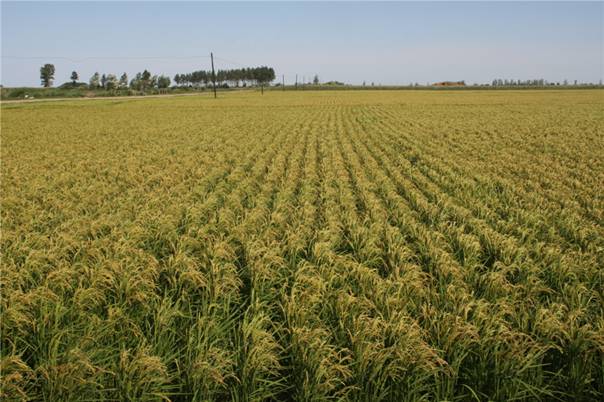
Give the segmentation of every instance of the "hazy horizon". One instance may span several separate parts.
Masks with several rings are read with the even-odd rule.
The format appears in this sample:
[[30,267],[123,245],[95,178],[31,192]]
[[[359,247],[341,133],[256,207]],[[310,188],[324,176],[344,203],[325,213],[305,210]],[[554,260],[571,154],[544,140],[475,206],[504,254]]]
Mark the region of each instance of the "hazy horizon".
[[521,80],[542,78],[551,81],[599,82],[604,76],[603,2],[422,2],[383,3],[377,2],[288,3],[200,3],[136,2],[126,3],[56,2],[5,2],[1,3],[2,37],[1,83],[5,86],[40,86],[39,69],[43,63],[52,63],[56,67],[55,86],[67,81],[74,69],[85,83],[94,72],[132,75],[144,69],[173,78],[174,74],[210,68],[209,53],[214,52],[217,69],[264,65],[274,67],[279,81],[284,74],[288,83],[318,75],[322,81],[337,80],[352,84],[371,83],[389,85],[464,80],[469,83],[487,83],[496,78]]

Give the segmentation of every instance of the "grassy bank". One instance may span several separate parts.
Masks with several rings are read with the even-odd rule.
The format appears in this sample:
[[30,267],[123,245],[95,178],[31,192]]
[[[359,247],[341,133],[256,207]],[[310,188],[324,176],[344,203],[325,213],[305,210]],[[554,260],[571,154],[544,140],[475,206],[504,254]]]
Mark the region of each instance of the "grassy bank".
[[[138,96],[168,94],[179,94],[212,91],[212,88],[182,87],[173,87],[165,89],[150,89],[143,91],[128,89],[113,90],[80,88],[50,88],[17,87],[13,88],[0,88],[0,99],[5,100],[42,99],[57,98],[110,97],[123,96]],[[516,90],[569,90],[602,89],[602,87],[594,85],[572,86],[556,86],[552,85],[539,87],[525,86],[500,86],[496,87],[484,86],[384,86],[331,85],[293,85],[264,87],[264,91],[318,91],[336,91],[365,90],[369,91],[382,90],[405,90],[428,91],[464,91],[485,90],[489,91]],[[217,87],[218,92],[233,91],[261,91],[260,87],[222,87]]]
[[184,88],[152,89],[141,91],[130,89],[108,90],[103,89],[73,88],[43,88],[21,87],[15,88],[1,88],[1,100],[41,99],[58,98],[104,97],[131,96],[189,93],[208,91],[207,89],[199,88]]

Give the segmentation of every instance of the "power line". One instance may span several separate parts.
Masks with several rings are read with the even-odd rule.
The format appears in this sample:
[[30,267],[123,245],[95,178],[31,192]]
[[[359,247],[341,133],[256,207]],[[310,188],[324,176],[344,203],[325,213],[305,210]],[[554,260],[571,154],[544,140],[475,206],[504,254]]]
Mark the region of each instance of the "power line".
[[79,58],[74,58],[62,56],[16,56],[8,55],[10,56],[1,55],[1,59],[18,59],[25,60],[48,59],[60,59],[75,62],[79,62],[89,60],[179,60],[202,59],[210,58],[210,55],[200,56],[90,56]]
[[[89,56],[77,58],[62,56],[54,56],[50,55],[46,56],[25,56],[1,55],[0,58],[5,59],[28,60],[64,60],[76,63],[85,61],[106,60],[183,60],[206,59],[210,59],[212,55],[188,56]],[[237,65],[243,67],[247,67],[250,65],[236,61],[215,56],[214,59],[220,61]]]
[[226,59],[219,57],[213,57],[217,60],[218,60],[229,63],[238,65],[244,67],[248,66],[244,64],[236,61]]
[[[26,56],[4,55],[0,55],[0,59],[32,60],[51,60],[55,59],[70,61],[75,63],[79,62],[101,60],[182,60],[205,59],[210,59],[210,55],[177,56],[89,56],[77,58],[72,57],[52,55],[42,56]],[[220,61],[237,65],[243,67],[248,67],[252,64],[246,64],[236,61],[215,56],[214,59]],[[289,75],[293,75],[293,72],[285,71],[281,72]]]

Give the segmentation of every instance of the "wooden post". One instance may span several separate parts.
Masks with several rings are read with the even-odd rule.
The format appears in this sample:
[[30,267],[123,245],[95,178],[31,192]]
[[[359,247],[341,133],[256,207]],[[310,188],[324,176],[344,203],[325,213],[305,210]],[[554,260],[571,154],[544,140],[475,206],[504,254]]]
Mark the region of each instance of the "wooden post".
[[217,98],[216,87],[216,77],[214,67],[213,57],[213,53],[211,53],[211,58],[212,74],[213,90],[214,94],[214,98]]

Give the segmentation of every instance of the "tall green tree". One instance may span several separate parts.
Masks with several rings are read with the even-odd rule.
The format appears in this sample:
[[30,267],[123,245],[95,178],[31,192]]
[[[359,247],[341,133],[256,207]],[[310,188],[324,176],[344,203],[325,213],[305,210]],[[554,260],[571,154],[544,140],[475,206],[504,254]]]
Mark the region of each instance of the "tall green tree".
[[128,77],[125,71],[120,78],[119,83],[119,87],[122,88],[127,88],[128,86]]
[[151,85],[151,73],[147,70],[145,69],[142,74],[141,79],[140,86],[143,91]]
[[130,86],[131,88],[137,90],[141,90],[142,86],[142,73],[138,72],[132,80],[131,79]]
[[43,87],[51,87],[54,79],[55,70],[55,66],[52,64],[46,64],[40,68],[40,77]]
[[157,84],[159,89],[165,89],[169,87],[171,82],[169,77],[162,75],[160,75],[157,79]]
[[79,77],[77,72],[76,71],[72,71],[70,78],[72,81],[73,86],[75,86]]
[[114,74],[110,74],[106,76],[105,87],[108,90],[112,90],[117,88],[119,83],[117,78]]
[[275,73],[273,68],[265,67],[267,66],[264,66],[252,69],[252,74],[253,78],[261,87],[261,92],[263,93],[264,86],[272,82],[275,78]]
[[98,72],[95,72],[89,81],[89,85],[90,89],[97,89],[100,85],[100,76]]

